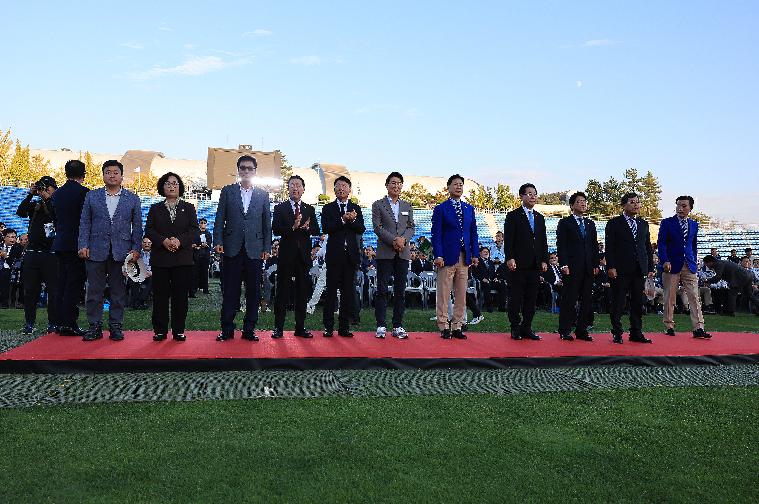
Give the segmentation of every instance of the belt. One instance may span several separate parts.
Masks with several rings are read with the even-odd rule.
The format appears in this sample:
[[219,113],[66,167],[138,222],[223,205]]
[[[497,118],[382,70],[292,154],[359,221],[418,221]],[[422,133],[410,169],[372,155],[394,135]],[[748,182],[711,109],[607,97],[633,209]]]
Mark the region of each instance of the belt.
[[32,252],[39,253],[52,253],[52,251],[48,250],[43,250],[28,249],[27,248],[26,253]]

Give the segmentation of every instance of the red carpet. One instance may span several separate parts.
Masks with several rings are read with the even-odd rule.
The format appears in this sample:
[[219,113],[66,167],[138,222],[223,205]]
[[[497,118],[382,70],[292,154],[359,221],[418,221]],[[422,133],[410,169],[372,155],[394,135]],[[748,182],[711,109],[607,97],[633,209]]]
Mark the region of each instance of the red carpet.
[[[95,362],[103,365],[101,369],[122,370],[133,368],[150,371],[150,362],[163,362],[163,369],[190,369],[194,366],[166,366],[167,362],[194,361],[199,369],[226,369],[224,362],[245,360],[250,361],[239,369],[270,367],[318,368],[363,367],[443,367],[454,362],[460,367],[467,360],[482,368],[482,361],[501,362],[495,368],[518,362],[520,366],[548,365],[539,361],[547,359],[559,365],[626,363],[666,363],[673,359],[692,364],[705,357],[707,362],[727,362],[723,357],[740,357],[738,361],[759,361],[759,333],[714,333],[711,340],[694,339],[690,333],[680,333],[674,337],[658,334],[649,334],[654,344],[632,343],[626,340],[623,345],[614,345],[609,334],[594,335],[595,342],[560,341],[556,333],[542,334],[543,341],[513,341],[505,333],[468,333],[468,340],[442,340],[437,333],[413,333],[407,341],[393,338],[378,341],[372,333],[357,333],[353,339],[340,337],[324,338],[318,332],[313,339],[296,338],[288,331],[282,340],[271,340],[269,331],[259,331],[260,342],[243,341],[237,332],[234,341],[215,342],[216,331],[190,331],[185,342],[164,341],[154,342],[150,331],[127,332],[124,342],[113,342],[106,338],[92,342],[84,342],[77,338],[49,334],[0,355],[0,371],[43,371],[58,364],[71,370],[75,361],[84,369],[98,369]],[[202,362],[217,362],[209,367]],[[349,366],[344,365],[346,360],[353,361]],[[113,366],[121,360],[124,366]]]

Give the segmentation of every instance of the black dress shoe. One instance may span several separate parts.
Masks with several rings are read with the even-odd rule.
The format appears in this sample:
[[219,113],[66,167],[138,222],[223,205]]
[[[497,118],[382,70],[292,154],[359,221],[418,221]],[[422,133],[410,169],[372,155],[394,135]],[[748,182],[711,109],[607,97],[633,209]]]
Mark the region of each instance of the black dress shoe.
[[441,331],[441,338],[446,339],[451,339],[452,337],[451,331],[449,329],[445,329]]
[[536,341],[541,340],[541,337],[532,331],[531,330],[529,331],[524,332],[523,330],[522,335],[524,338]]
[[82,339],[84,341],[92,341],[104,338],[103,337],[102,328],[98,326],[91,326],[86,332]]
[[172,339],[175,341],[186,341],[186,337],[184,333],[174,333],[172,330]]
[[109,328],[109,339],[113,340],[114,341],[121,341],[124,339],[124,335],[122,329],[120,328]]
[[294,336],[308,339],[313,337],[312,333],[310,331],[304,330],[300,330],[302,331],[296,331],[294,332]]
[[514,340],[522,340],[522,336],[520,331],[518,330],[512,330],[511,333],[511,338]]
[[564,334],[560,334],[560,340],[571,341],[575,340],[574,339],[570,333],[566,333]]
[[338,330],[338,335],[342,337],[352,338],[354,335],[353,333],[347,330],[342,330],[344,331]]
[[166,339],[168,335],[160,333],[156,333],[155,335],[154,333],[153,340],[156,341],[162,341]]
[[452,331],[451,336],[456,339],[467,339],[467,337],[460,328]]
[[283,338],[283,330],[281,329],[275,328],[272,332],[272,336],[270,336],[274,339],[279,339]]
[[234,330],[230,330],[228,331],[222,330],[218,336],[216,337],[216,341],[224,341],[234,339]]
[[593,341],[593,337],[589,335],[591,334],[585,333],[575,333],[575,336],[577,340],[588,341]]
[[669,336],[675,336],[676,334],[674,328],[668,328],[667,330],[666,328],[665,334]]
[[693,338],[709,339],[712,337],[711,334],[707,333],[703,328],[700,328],[694,331],[693,332]]
[[85,332],[77,326],[73,327],[65,326],[60,326],[58,334],[62,336],[80,336],[78,337],[84,336]]
[[641,333],[642,334],[632,335],[629,337],[629,341],[633,342],[642,343],[652,343],[652,340],[647,338]]
[[259,339],[255,333],[256,332],[252,329],[244,329],[242,332],[242,339],[250,341],[259,341]]
[[323,333],[323,337],[332,337],[334,333],[333,330],[325,330]]
[[613,343],[618,344],[623,344],[623,340],[622,335],[613,335]]

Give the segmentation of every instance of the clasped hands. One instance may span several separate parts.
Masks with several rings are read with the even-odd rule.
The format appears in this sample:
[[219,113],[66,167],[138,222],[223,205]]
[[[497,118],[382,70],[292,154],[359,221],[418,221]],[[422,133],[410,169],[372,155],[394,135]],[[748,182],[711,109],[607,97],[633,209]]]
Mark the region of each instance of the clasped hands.
[[354,222],[357,217],[357,213],[354,209],[350,211],[346,212],[342,217],[343,222]]
[[181,245],[180,241],[175,237],[171,237],[163,240],[162,244],[168,251],[173,252],[178,251]]
[[[515,271],[517,267],[515,259],[511,258],[513,259],[509,259],[506,263],[507,266],[510,271]],[[548,268],[548,267],[547,263],[543,262],[541,262],[541,270],[542,272],[546,272]]]
[[306,230],[310,229],[309,228],[310,221],[310,217],[306,219],[306,221],[305,222],[301,224],[302,218],[302,214],[298,214],[298,215],[295,219],[294,226],[293,224],[292,230],[295,231],[299,229]]
[[395,238],[394,238],[392,246],[395,251],[400,253],[401,252],[405,249],[406,242],[405,238],[404,238],[400,236]]

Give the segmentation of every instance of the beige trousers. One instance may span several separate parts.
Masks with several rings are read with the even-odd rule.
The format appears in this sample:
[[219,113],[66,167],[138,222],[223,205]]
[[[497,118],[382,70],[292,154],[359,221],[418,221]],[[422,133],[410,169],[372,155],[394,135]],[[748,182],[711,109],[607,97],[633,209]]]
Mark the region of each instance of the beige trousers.
[[663,273],[662,278],[662,282],[664,289],[664,311],[663,322],[666,329],[675,327],[673,316],[674,315],[675,297],[678,291],[678,287],[682,282],[682,288],[688,301],[687,305],[690,310],[690,316],[693,329],[704,328],[704,321],[701,306],[699,291],[697,274],[690,272],[685,265],[679,273]]
[[437,269],[436,302],[437,324],[440,331],[448,328],[448,302],[453,288],[454,302],[453,317],[451,321],[451,330],[461,329],[466,311],[466,294],[468,279],[468,267],[465,263],[465,257],[462,251],[457,264],[450,266],[445,266]]

